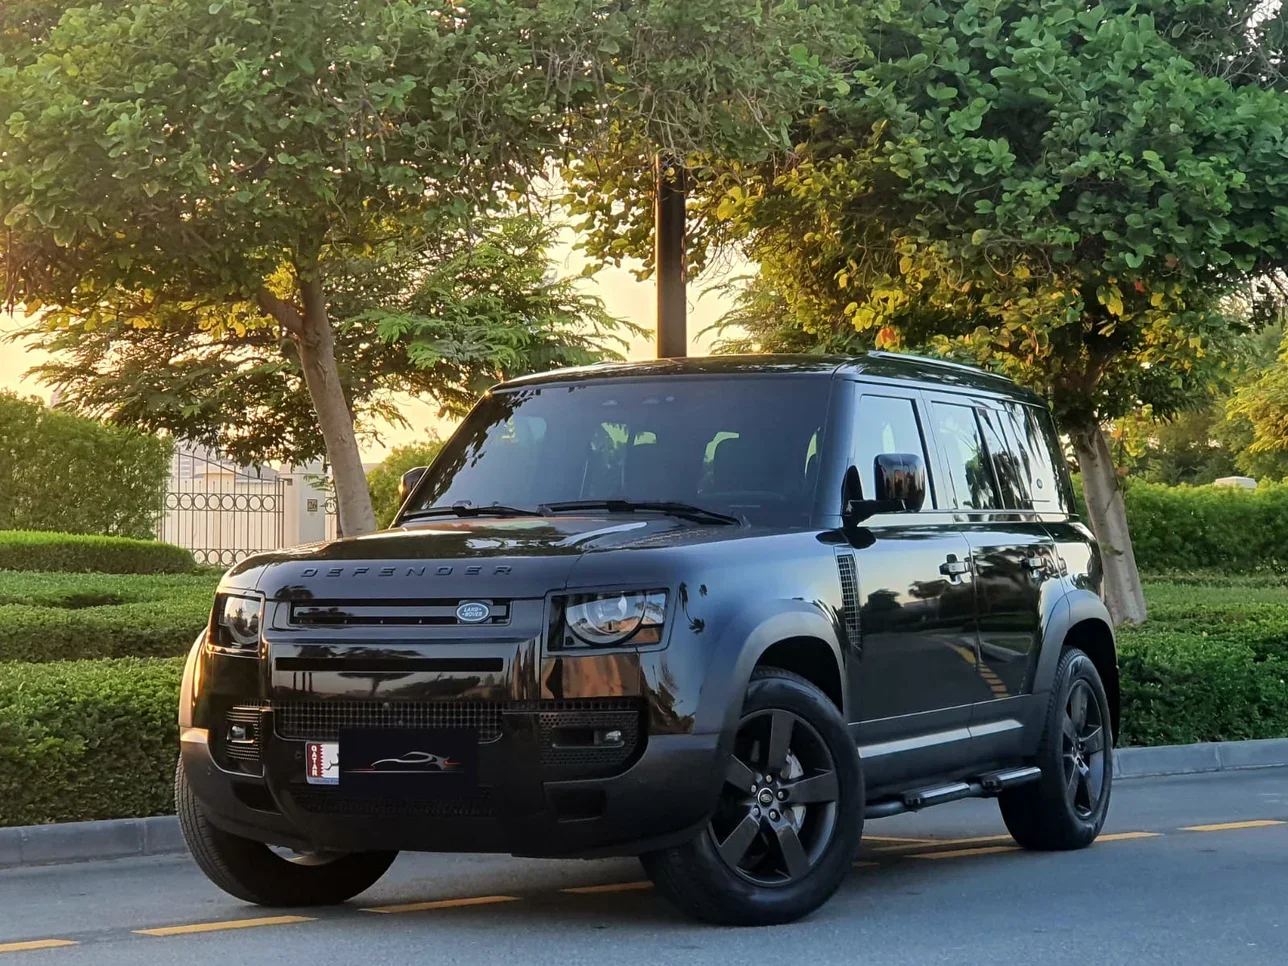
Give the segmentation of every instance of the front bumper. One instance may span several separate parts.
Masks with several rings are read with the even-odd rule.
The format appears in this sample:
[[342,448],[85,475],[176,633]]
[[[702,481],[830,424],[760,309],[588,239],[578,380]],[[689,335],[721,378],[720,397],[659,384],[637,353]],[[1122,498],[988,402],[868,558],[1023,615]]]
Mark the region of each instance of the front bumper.
[[357,798],[337,786],[309,785],[305,778],[305,740],[282,737],[272,709],[261,710],[257,763],[227,760],[219,736],[197,727],[182,730],[182,763],[189,783],[211,822],[231,833],[274,844],[307,849],[496,852],[525,856],[570,857],[637,854],[687,840],[704,825],[717,797],[720,782],[711,780],[719,759],[719,734],[641,734],[640,751],[616,773],[602,777],[551,780],[548,706],[498,712],[496,737],[479,745],[479,795],[473,798],[438,800]]

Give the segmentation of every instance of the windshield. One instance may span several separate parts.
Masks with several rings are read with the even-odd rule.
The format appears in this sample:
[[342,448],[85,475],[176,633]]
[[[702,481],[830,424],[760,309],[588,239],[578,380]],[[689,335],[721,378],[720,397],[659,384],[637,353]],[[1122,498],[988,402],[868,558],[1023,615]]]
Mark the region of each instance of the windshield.
[[598,382],[502,391],[482,399],[433,463],[407,512],[467,502],[475,506],[497,503],[519,508],[586,500],[678,501],[737,516],[755,525],[804,526],[809,524],[830,387],[829,379],[778,375],[729,378],[674,377],[644,381]]

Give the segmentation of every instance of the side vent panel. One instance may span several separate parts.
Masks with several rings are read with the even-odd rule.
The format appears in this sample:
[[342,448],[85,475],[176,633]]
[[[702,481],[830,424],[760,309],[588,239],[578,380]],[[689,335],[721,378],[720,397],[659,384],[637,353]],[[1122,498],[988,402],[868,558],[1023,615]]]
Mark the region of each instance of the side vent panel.
[[861,646],[859,614],[859,592],[855,561],[853,553],[838,553],[837,560],[843,598],[843,617],[846,634],[851,646],[857,649]]

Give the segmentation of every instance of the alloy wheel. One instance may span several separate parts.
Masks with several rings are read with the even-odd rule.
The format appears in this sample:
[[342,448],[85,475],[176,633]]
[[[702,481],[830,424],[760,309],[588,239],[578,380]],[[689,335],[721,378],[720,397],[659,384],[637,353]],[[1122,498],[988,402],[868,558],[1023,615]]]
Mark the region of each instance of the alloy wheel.
[[1085,819],[1095,813],[1104,789],[1107,765],[1106,748],[1106,732],[1101,708],[1089,683],[1084,680],[1076,680],[1072,688],[1065,706],[1062,724],[1062,755],[1066,797],[1078,816]]
[[719,803],[708,832],[723,863],[743,879],[760,886],[783,886],[802,880],[821,860],[836,831],[839,790],[835,760],[817,730],[801,716],[780,708],[749,713],[740,722]]

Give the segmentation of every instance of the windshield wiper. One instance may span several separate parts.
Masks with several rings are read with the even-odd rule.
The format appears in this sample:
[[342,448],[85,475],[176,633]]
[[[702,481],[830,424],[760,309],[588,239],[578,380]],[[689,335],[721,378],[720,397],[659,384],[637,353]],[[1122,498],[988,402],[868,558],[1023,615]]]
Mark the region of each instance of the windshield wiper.
[[460,501],[448,506],[436,506],[407,512],[403,515],[403,519],[445,515],[452,515],[461,517],[494,516],[508,517],[541,516],[540,510],[520,508],[497,503],[476,506],[469,501]]
[[743,522],[740,518],[687,503],[675,501],[637,501],[621,499],[600,500],[568,501],[543,504],[538,509],[543,513],[573,512],[583,510],[605,509],[611,512],[626,513],[640,511],[658,512],[700,523],[712,523],[741,526]]

